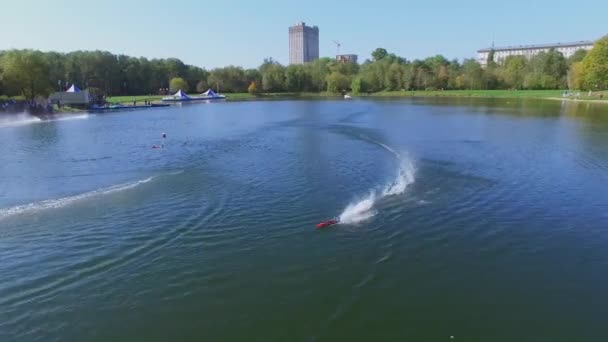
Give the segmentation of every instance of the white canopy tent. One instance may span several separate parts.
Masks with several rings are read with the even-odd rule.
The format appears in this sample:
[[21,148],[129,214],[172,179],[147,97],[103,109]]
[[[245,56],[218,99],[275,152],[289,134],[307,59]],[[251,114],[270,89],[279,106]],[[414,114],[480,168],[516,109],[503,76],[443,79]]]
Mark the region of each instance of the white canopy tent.
[[190,97],[182,90],[180,89],[172,96],[177,97],[183,99],[190,99]]
[[73,85],[65,92],[72,93],[77,93],[82,91],[74,84],[71,84]]

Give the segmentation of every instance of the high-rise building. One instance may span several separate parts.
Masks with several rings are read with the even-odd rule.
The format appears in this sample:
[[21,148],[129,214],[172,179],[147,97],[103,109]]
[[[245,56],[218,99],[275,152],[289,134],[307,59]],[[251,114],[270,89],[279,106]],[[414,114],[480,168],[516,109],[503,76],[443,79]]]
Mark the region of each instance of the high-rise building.
[[289,64],[301,64],[312,61],[319,58],[319,30],[317,26],[310,27],[306,26],[304,22],[301,22],[289,28]]

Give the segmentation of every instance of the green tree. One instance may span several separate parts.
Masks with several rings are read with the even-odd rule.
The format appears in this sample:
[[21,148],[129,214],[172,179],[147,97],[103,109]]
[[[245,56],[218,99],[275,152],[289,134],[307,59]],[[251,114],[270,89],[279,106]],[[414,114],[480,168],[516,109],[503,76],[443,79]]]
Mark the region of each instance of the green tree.
[[577,62],[582,62],[586,56],[588,52],[589,51],[582,49],[580,49],[576,51],[575,52],[572,56],[571,55],[568,59],[568,64],[570,65]]
[[258,69],[248,69],[244,71],[244,73],[245,79],[249,82],[256,82],[256,86],[260,84],[261,84],[262,75],[261,74]]
[[343,74],[349,76],[353,76],[357,74],[359,70],[359,65],[355,63],[349,62],[343,63],[333,60],[328,63],[328,67],[331,73],[335,71]]
[[4,53],[0,51],[0,95],[1,95],[5,94],[4,83],[4,79],[3,72],[4,74],[3,65],[3,61]]
[[486,61],[487,65],[488,66],[494,66],[496,65],[495,56],[495,51],[493,48],[489,50],[488,56]]
[[463,61],[462,70],[462,86],[467,89],[484,89],[484,73],[483,69],[479,63],[473,59],[467,59]]
[[525,87],[529,89],[560,89],[566,87],[567,79],[567,63],[563,55],[554,49],[552,49],[547,52],[541,52],[531,58],[528,65],[527,73],[525,79]]
[[262,72],[262,87],[265,92],[281,92],[285,90],[285,68],[281,65],[277,63],[273,63],[266,66]]
[[515,89],[523,89],[524,85],[524,80],[526,72],[527,64],[527,59],[523,56],[508,56],[505,60],[502,66],[501,73],[501,77],[503,81],[508,88]]
[[398,62],[395,62],[390,64],[386,73],[385,74],[385,90],[398,90],[402,89],[403,74],[403,70],[401,66]]
[[329,66],[333,59],[327,58],[320,58],[312,62],[305,64],[305,68],[307,72],[310,76],[311,88],[312,91],[325,91],[327,86],[326,79],[330,72]]
[[608,36],[606,36],[596,42],[593,48],[585,57],[582,62],[584,75],[585,85],[586,89],[601,89],[603,90],[608,89]]
[[199,81],[196,86],[196,90],[198,93],[202,93],[209,89],[209,86],[206,79],[203,79]]
[[351,87],[353,94],[358,94],[362,93],[363,89],[363,83],[361,77],[358,76],[354,78],[351,84]]
[[205,80],[206,81],[208,79],[209,73],[204,69],[197,67],[189,65],[186,65],[186,72],[184,78],[188,84],[193,85],[197,84],[197,87],[201,80]]
[[571,64],[568,74],[568,85],[569,89],[574,90],[580,90],[585,89],[585,78],[584,67],[582,62],[575,62]]
[[499,78],[499,72],[500,74],[499,66],[496,64],[492,64],[487,66],[483,73],[483,81],[484,79],[483,89],[499,89],[500,85]]
[[381,80],[377,75],[375,71],[376,68],[375,63],[369,63],[369,62],[362,65],[358,76],[361,80],[361,91],[375,92],[381,90],[381,86],[382,82]]
[[208,82],[211,88],[221,88],[216,90],[229,93],[242,92],[246,92],[249,84],[250,83],[246,76],[244,68],[233,66],[228,66],[223,68],[212,69],[209,75]]
[[174,93],[181,89],[185,92],[189,91],[189,86],[187,82],[182,78],[178,77],[175,77],[170,80],[169,87],[171,93]]
[[350,86],[351,82],[348,76],[342,74],[337,72],[332,72],[327,78],[327,91],[331,93],[337,93],[348,90]]
[[415,78],[414,69],[413,65],[411,63],[408,63],[401,65],[402,71],[402,89],[406,90],[410,90],[412,89],[415,82]]
[[285,70],[285,87],[287,91],[294,92],[308,91],[311,87],[311,78],[309,74],[308,74],[304,65],[289,65]]
[[430,66],[423,61],[414,61],[415,78],[414,83],[414,87],[419,90],[427,90],[433,88],[433,77],[432,72]]
[[372,57],[374,61],[379,61],[381,60],[388,55],[388,53],[386,49],[382,48],[376,48],[372,53]]
[[428,75],[427,83],[426,87],[436,89],[445,89],[447,86],[449,76],[447,71],[447,67],[449,62],[443,55],[437,55],[432,57],[426,58],[422,63],[424,66],[425,71]]
[[8,95],[15,95],[22,94],[27,100],[32,100],[38,95],[47,96],[52,90],[52,85],[49,79],[49,67],[42,52],[29,50],[13,50],[7,52],[2,59],[3,78],[6,90]]
[[459,78],[461,70],[461,67],[458,61],[459,60],[452,60],[448,66],[448,78],[447,87],[450,89],[461,89],[461,83],[457,81]]

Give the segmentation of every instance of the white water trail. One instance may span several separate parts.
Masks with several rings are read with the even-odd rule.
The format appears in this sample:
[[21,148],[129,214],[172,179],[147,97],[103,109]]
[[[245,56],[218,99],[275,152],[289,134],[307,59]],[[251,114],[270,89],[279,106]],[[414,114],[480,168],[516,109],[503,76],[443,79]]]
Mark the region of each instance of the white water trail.
[[94,115],[92,114],[84,113],[86,114],[65,114],[57,115],[46,121],[62,121],[77,120],[81,120],[90,119],[88,118]]
[[345,208],[343,212],[339,217],[339,222],[346,224],[352,224],[360,222],[367,220],[376,215],[376,212],[373,208],[374,204],[376,200],[376,194],[373,190],[368,196],[358,200],[350,204]]
[[58,121],[79,120],[84,120],[89,118],[94,115],[88,113],[82,114],[59,114],[50,116],[44,119],[29,114],[24,112],[19,114],[10,114],[0,115],[0,128],[7,127],[13,127],[26,125],[31,124],[36,124],[46,122]]
[[13,114],[6,114],[0,115],[0,128],[5,127],[11,127],[25,125],[33,123],[38,123],[42,121],[39,117],[34,116],[24,112],[25,113]]
[[368,220],[377,214],[377,210],[373,207],[377,201],[385,197],[399,195],[405,192],[408,186],[415,182],[415,169],[414,165],[409,157],[404,157],[390,147],[382,143],[367,139],[382,147],[393,154],[400,162],[395,179],[386,185],[381,191],[377,190],[372,190],[369,195],[363,198],[359,199],[348,205],[339,217],[339,222],[346,224],[354,224]]
[[0,220],[15,215],[23,214],[28,212],[35,211],[59,208],[69,205],[75,202],[87,199],[92,197],[110,194],[131,189],[151,181],[156,177],[152,176],[142,180],[112,186],[73,196],[56,199],[52,199],[6,208],[0,209]]

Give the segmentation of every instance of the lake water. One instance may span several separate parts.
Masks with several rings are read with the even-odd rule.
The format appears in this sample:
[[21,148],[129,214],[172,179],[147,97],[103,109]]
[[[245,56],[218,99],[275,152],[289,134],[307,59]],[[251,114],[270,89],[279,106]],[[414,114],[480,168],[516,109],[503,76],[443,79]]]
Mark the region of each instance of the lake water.
[[[421,99],[417,100],[371,100],[279,101],[200,104],[125,113],[62,116],[46,122],[25,115],[0,118],[0,341],[607,341],[608,333],[608,107],[594,104],[520,100]],[[324,230],[314,229],[317,222],[339,216],[341,223]]]

